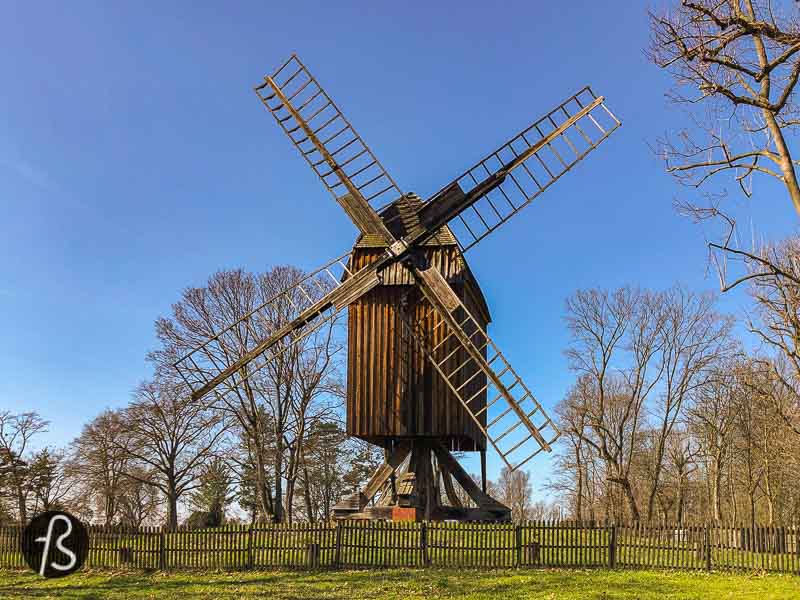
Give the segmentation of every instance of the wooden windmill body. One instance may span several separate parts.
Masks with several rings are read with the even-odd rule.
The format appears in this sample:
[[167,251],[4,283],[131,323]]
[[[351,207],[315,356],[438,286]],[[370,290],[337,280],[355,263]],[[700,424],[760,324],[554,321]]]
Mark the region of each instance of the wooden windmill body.
[[[591,88],[585,87],[424,201],[413,194],[404,194],[307,68],[294,55],[254,89],[260,99],[361,233],[351,251],[313,272],[196,347],[190,349],[174,364],[197,400],[209,394],[220,396],[235,392],[276,357],[347,309],[348,353],[346,414],[347,433],[385,449],[385,460],[366,485],[334,507],[336,518],[508,520],[511,511],[486,493],[485,452],[490,445],[510,470],[521,468],[541,451],[549,451],[559,432],[538,401],[487,334],[490,310],[463,254],[537,198],[621,125]],[[481,484],[475,483],[452,454],[453,450],[481,453]],[[294,314],[277,324],[269,318],[272,306],[292,305]],[[273,323],[273,331],[263,338],[264,322]]]
[[[348,309],[347,434],[389,449],[402,439],[431,438],[439,440],[452,450],[471,451],[486,450],[486,442],[484,434],[409,336],[400,319],[410,320],[415,330],[427,332],[433,345],[441,342],[444,335],[441,319],[428,313],[424,296],[416,288],[412,273],[399,262],[385,273],[380,285],[351,304]],[[437,269],[485,330],[490,320],[489,310],[484,297],[453,236],[449,231],[443,231],[421,247],[425,259]],[[369,236],[360,236],[353,249],[352,262],[354,271],[358,271],[378,259],[385,249],[385,243]],[[410,229],[421,201],[413,196],[405,196],[391,205],[390,214],[399,208],[400,217],[393,228],[399,234]],[[465,393],[471,395],[485,387],[487,377],[474,366],[459,372],[456,385],[466,382]],[[453,343],[445,343],[446,351],[452,354],[444,366],[452,371],[467,358],[465,351]],[[476,408],[485,406],[486,394],[484,390],[475,401]]]
[[[340,517],[410,519],[472,516],[481,520],[508,518],[507,508],[486,496],[485,481],[486,437],[480,425],[486,426],[486,413],[481,413],[477,423],[411,338],[407,324],[415,331],[422,332],[434,346],[443,342],[442,351],[449,356],[442,367],[451,372],[468,360],[467,352],[454,342],[444,340],[446,330],[441,318],[430,311],[424,296],[416,287],[412,272],[401,263],[395,263],[385,274],[380,284],[348,306],[348,347],[346,413],[347,434],[384,448],[387,463],[403,464],[386,477],[387,469],[379,470],[367,490],[376,489],[382,499],[379,506],[363,509],[368,496],[358,492],[335,507],[335,514]],[[470,270],[453,234],[445,228],[420,247],[424,260],[435,267],[485,331],[490,321],[489,309],[476,279]],[[467,512],[451,505],[461,503],[454,491],[451,472],[434,458],[434,445],[440,451],[480,451],[482,460],[482,506]],[[416,214],[422,203],[416,195],[408,194],[394,201],[383,215],[393,236],[401,237],[416,227]],[[486,376],[476,365],[467,365],[452,382],[470,396],[476,395],[472,404],[478,411],[486,405]],[[351,259],[352,269],[356,272],[378,260],[385,251],[386,243],[378,236],[361,235],[354,246]],[[450,511],[436,501],[440,496],[449,493]]]

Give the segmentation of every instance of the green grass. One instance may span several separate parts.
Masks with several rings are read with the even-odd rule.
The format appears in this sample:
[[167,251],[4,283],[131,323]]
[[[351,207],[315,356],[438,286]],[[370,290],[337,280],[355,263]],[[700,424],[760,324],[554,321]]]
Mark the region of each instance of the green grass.
[[521,599],[626,599],[659,598],[678,599],[757,598],[761,600],[800,597],[800,577],[787,575],[755,575],[666,571],[552,570],[423,570],[393,569],[380,571],[376,570],[316,572],[159,573],[94,571],[78,573],[61,579],[45,580],[30,572],[16,571],[0,571],[0,598],[145,598],[168,599],[210,598],[268,598],[272,600],[297,600],[311,598],[338,600],[378,599],[382,600],[455,598],[516,600]]

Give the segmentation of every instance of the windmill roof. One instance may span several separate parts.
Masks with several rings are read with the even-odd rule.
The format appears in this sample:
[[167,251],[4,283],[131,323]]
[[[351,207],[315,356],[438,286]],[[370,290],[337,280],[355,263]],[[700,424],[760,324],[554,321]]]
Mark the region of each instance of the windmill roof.
[[[396,200],[379,213],[389,230],[396,239],[402,239],[416,228],[421,227],[417,212],[423,205],[422,199],[414,193],[407,193]],[[437,247],[452,246],[458,250],[464,271],[475,284],[472,288],[476,293],[475,299],[481,307],[487,322],[491,322],[491,315],[485,298],[476,279],[464,257],[460,252],[459,244],[449,227],[444,225],[437,233],[420,245],[426,247]],[[394,282],[395,285],[412,284],[414,280],[403,264],[398,262],[390,266],[384,274],[385,280]],[[371,234],[361,234],[354,245],[354,249],[372,249],[385,248],[387,244],[382,237]],[[347,273],[343,273],[342,280],[347,277]]]
[[[406,193],[382,210],[380,214],[389,230],[396,239],[404,237],[420,226],[418,211],[423,205],[422,199],[414,193]],[[425,241],[421,246],[441,246],[458,245],[455,237],[452,232],[447,226],[443,226],[436,235]],[[382,248],[387,246],[386,242],[381,236],[372,234],[362,234],[357,238],[354,248]]]

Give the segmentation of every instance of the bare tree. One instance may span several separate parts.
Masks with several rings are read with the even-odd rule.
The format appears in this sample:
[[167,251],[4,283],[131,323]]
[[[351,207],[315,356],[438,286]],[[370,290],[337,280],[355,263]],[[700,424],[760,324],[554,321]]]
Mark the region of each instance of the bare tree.
[[[214,407],[232,416],[250,439],[249,450],[255,462],[253,473],[261,512],[279,521],[284,520],[284,491],[291,497],[298,472],[303,437],[307,434],[309,424],[329,412],[333,403],[328,401],[341,395],[341,386],[337,381],[334,358],[341,345],[334,333],[334,321],[293,344],[286,340],[279,342],[277,357],[260,368],[243,367],[235,381],[230,381],[224,391],[214,396]],[[257,276],[238,270],[220,272],[211,277],[206,287],[186,289],[179,303],[174,306],[172,319],[158,319],[157,330],[163,348],[151,356],[164,371],[169,371],[175,358],[202,344],[206,339],[217,336],[213,361],[222,368],[231,365],[251,347],[294,318],[297,312],[319,298],[307,294],[324,294],[332,284],[321,280],[304,293],[299,290],[281,295],[304,277],[304,272],[284,265]],[[258,308],[258,316],[242,327],[225,327]],[[261,418],[265,410],[268,418]],[[271,477],[266,471],[271,467]]]
[[[275,521],[291,520],[295,485],[301,464],[305,438],[313,424],[333,415],[343,399],[343,386],[337,374],[335,358],[342,348],[342,343],[334,334],[336,330],[334,322],[289,346],[286,340],[280,343],[288,345],[276,358],[265,365],[264,376],[257,379],[257,387],[268,409],[275,447],[274,459],[275,509]],[[290,296],[277,296],[302,279],[305,274],[294,267],[277,267],[257,278],[261,298],[280,298],[269,305],[268,320],[276,328],[290,321],[294,316],[298,306],[304,306],[317,297],[309,298],[297,290]],[[331,287],[329,283],[320,284],[314,294],[320,294]],[[284,504],[283,480],[287,484]]]
[[490,493],[502,503],[511,509],[512,519],[518,522],[533,518],[533,494],[530,473],[521,469],[512,471],[504,466],[496,483],[492,483]]
[[578,383],[568,396],[578,414],[585,413],[592,434],[584,438],[608,466],[607,479],[622,488],[632,519],[639,520],[640,512],[630,478],[631,461],[642,419],[645,401],[658,381],[660,372],[653,373],[653,361],[659,350],[659,333],[662,323],[658,299],[649,294],[623,288],[611,293],[599,290],[579,291],[567,301],[567,323],[573,338],[567,353],[572,369],[578,373]]
[[676,102],[693,108],[693,129],[677,132],[675,143],[670,137],[660,140],[660,150],[667,163],[667,168],[681,183],[698,187],[719,174],[730,173],[748,197],[751,193],[750,178],[755,172],[777,178],[786,188],[796,211],[800,214],[800,188],[795,168],[799,161],[793,158],[786,138],[800,123],[800,113],[795,102],[795,93],[800,71],[800,22],[797,4],[767,0],[676,0],[663,12],[651,15],[651,39],[649,55],[654,63],[670,72],[676,85],[668,96]]
[[[680,416],[666,438],[656,497],[658,519],[680,523],[690,514],[695,518],[704,513],[714,520],[736,523],[743,517],[753,523],[789,524],[800,518],[800,436],[788,434],[791,430],[776,407],[775,395],[784,394],[784,389],[761,359],[737,356],[714,365],[685,402]],[[646,502],[654,483],[654,469],[661,430],[655,409],[660,403],[664,377],[642,411],[641,419],[635,431],[630,419],[622,430],[607,425],[620,423],[626,402],[614,394],[608,394],[603,421],[610,433],[591,426],[592,420],[597,420],[599,394],[590,387],[582,388],[580,379],[565,397],[558,409],[565,440],[558,465],[559,476],[552,488],[568,498],[574,513],[577,482],[582,479],[582,514],[617,519],[634,518],[635,513],[628,507],[627,514],[619,508],[628,501],[627,487],[638,507]],[[609,448],[634,448],[621,460],[613,454],[604,459],[600,440],[605,434]],[[575,447],[581,447],[580,471],[576,470]]]
[[669,434],[666,444],[665,468],[668,484],[659,487],[658,495],[665,521],[669,519],[671,513],[674,509],[674,523],[683,524],[689,484],[692,474],[696,472],[697,468],[695,461],[700,448],[686,430],[674,429]]
[[800,238],[793,238],[768,248],[770,270],[761,269],[759,276],[752,279],[750,289],[751,295],[755,302],[757,318],[749,320],[749,329],[772,353],[774,359],[760,361],[761,366],[771,372],[771,378],[761,379],[768,387],[777,382],[778,389],[760,391],[773,400],[773,405],[789,427],[800,436]]
[[35,412],[29,412],[18,414],[14,414],[9,411],[0,411],[0,474],[4,475],[16,503],[17,517],[20,522],[26,522],[28,513],[27,506],[31,489],[29,473],[29,467],[26,457],[32,438],[47,431],[48,423]]
[[192,401],[187,395],[186,389],[173,383],[156,380],[139,386],[133,402],[123,411],[125,434],[115,442],[129,456],[124,473],[125,477],[153,486],[160,490],[167,502],[167,523],[170,528],[176,528],[178,523],[177,508],[179,499],[197,486],[200,468],[215,450],[226,430],[226,425],[221,416],[210,410],[207,404]]
[[[559,421],[561,431],[567,442],[568,449],[566,454],[556,457],[561,467],[558,471],[567,478],[567,482],[561,477],[562,490],[564,483],[571,492],[574,516],[579,520],[584,520],[584,499],[590,489],[588,467],[591,457],[587,457],[588,445],[585,441],[589,433],[588,414],[581,401],[563,401],[556,406],[556,415]],[[568,479],[574,479],[573,487]]]
[[33,509],[35,513],[63,508],[71,499],[71,495],[76,486],[76,480],[70,476],[65,468],[65,457],[63,452],[45,447],[32,456],[29,468],[30,488],[34,498]]
[[155,474],[145,470],[135,470],[136,478],[124,477],[121,482],[119,488],[120,493],[118,504],[119,522],[129,527],[138,528],[155,521],[159,515],[162,502],[159,489],[154,481]]
[[293,391],[289,396],[288,410],[290,417],[287,424],[287,432],[283,437],[289,452],[286,474],[287,487],[286,502],[288,519],[291,523],[294,494],[299,472],[307,462],[305,455],[308,448],[306,441],[315,426],[330,421],[341,407],[345,394],[341,379],[337,376],[333,362],[342,345],[333,341],[333,328],[327,328],[324,335],[315,336],[305,344],[293,367],[295,373]]
[[123,495],[122,482],[128,456],[118,442],[126,430],[120,411],[106,410],[85,425],[79,437],[71,445],[71,457],[67,470],[72,477],[78,479],[86,497],[91,499],[93,504],[97,506],[103,523],[108,526],[116,520],[120,499]]
[[719,522],[722,518],[723,477],[730,455],[736,404],[735,395],[741,393],[742,387],[737,375],[737,364],[732,361],[726,364],[720,364],[709,376],[705,385],[700,387],[693,397],[687,412],[687,419],[690,430],[698,442],[700,454],[705,462],[709,480],[709,503],[713,520]]
[[[748,197],[751,193],[754,174],[766,175],[783,185],[796,210],[800,214],[800,189],[792,135],[798,132],[800,113],[796,93],[800,70],[800,4],[767,0],[676,0],[663,12],[651,15],[650,59],[671,73],[676,84],[669,97],[685,106],[698,109],[693,114],[693,130],[678,131],[676,144],[668,137],[660,140],[660,150],[667,163],[667,169],[682,183],[702,188],[719,174],[730,174]],[[742,246],[736,231],[736,219],[712,201],[710,206],[697,206],[685,201],[681,208],[697,220],[710,220],[722,227],[721,240],[709,242],[711,260],[719,276],[721,290],[728,291],[747,281],[755,301],[760,322],[750,324],[750,328],[774,354],[772,360],[764,362],[784,388],[784,394],[765,394],[774,400],[785,421],[799,434],[800,402],[797,353],[800,289],[800,240],[795,236],[781,243],[752,243],[749,249]],[[729,266],[741,265],[744,273],[729,274]]]
[[656,421],[653,465],[647,509],[647,519],[651,520],[654,515],[655,503],[668,441],[681,415],[684,404],[694,392],[705,384],[712,370],[733,351],[730,335],[733,320],[714,311],[715,298],[710,295],[698,295],[675,287],[658,296],[663,314],[657,334],[659,350],[657,358],[658,371],[660,375],[660,390],[653,410]]
[[[565,426],[569,437],[580,437],[604,463],[606,479],[622,489],[631,518],[638,521],[641,512],[635,482],[647,489],[645,497],[648,521],[654,517],[668,441],[681,415],[684,403],[704,382],[709,369],[730,351],[729,333],[732,321],[714,311],[714,298],[709,295],[700,296],[675,287],[661,293],[645,292],[623,288],[613,292],[594,290],[577,292],[567,303],[567,321],[573,340],[567,352],[572,369],[578,373],[578,380],[567,396],[560,412],[568,418]],[[649,476],[633,480],[632,471],[646,469]]]
[[[764,474],[764,463],[762,459],[762,446],[761,441],[763,430],[761,421],[763,399],[757,394],[743,394],[735,396],[735,417],[734,422],[736,429],[734,441],[735,460],[737,464],[735,475],[737,482],[743,487],[747,497],[750,526],[755,527],[757,520],[757,504]],[[742,377],[747,378],[748,374],[743,371]]]
[[[173,361],[216,335],[240,318],[252,312],[267,299],[261,297],[255,276],[240,270],[214,273],[205,287],[185,289],[179,302],[174,305],[172,318],[159,318],[156,322],[157,335],[163,346],[151,355],[163,377],[173,375]],[[242,373],[242,384],[233,386],[217,398],[218,408],[232,414],[249,439],[248,446],[256,465],[254,472],[258,504],[265,515],[274,514],[273,497],[267,482],[267,458],[265,454],[269,434],[265,429],[266,422],[263,416],[263,400],[256,386],[251,385],[255,373]],[[252,329],[235,327],[228,331],[228,335],[220,337],[222,356],[214,357],[223,368],[233,364],[254,341]]]

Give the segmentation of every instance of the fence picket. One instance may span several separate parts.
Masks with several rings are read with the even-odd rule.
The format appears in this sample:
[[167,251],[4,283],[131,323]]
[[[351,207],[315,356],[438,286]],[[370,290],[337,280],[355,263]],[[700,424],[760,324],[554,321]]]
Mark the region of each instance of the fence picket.
[[[514,523],[358,522],[228,525],[212,529],[199,529],[155,527],[88,526],[91,545],[86,567],[105,569],[127,568],[168,570],[210,568],[221,570],[271,568],[404,567],[468,567],[487,568],[554,567],[661,568],[699,570],[745,569],[800,574],[800,529],[795,525],[740,525],[715,522],[699,525],[642,523],[622,524],[589,521],[548,519]],[[19,549],[21,527],[0,525],[0,569],[18,569],[26,565]]]

